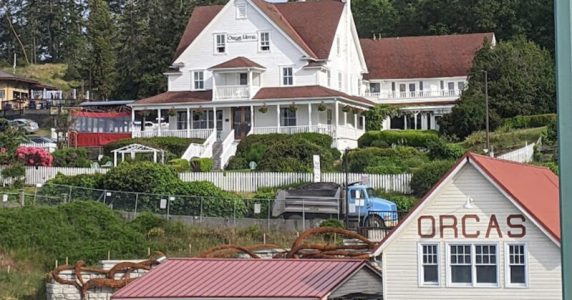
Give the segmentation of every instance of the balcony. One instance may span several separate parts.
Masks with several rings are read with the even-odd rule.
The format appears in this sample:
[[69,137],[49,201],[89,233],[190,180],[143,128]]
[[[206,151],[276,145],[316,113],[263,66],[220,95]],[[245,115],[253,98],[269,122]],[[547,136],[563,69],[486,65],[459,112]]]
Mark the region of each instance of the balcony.
[[188,138],[207,139],[213,131],[213,129],[192,129],[188,130],[184,129],[182,130],[163,128],[160,129],[156,127],[152,128],[148,128],[142,132],[139,128],[134,128],[132,132],[132,137],[135,138],[163,137],[171,137]]
[[231,85],[229,86],[217,86],[215,90],[215,98],[219,100],[231,100],[250,99],[250,89],[248,85]]
[[384,103],[406,103],[410,102],[413,103],[423,101],[448,101],[455,100],[461,95],[462,91],[460,90],[436,90],[432,91],[416,91],[394,92],[372,92],[366,91],[365,96],[374,100],[378,100]]

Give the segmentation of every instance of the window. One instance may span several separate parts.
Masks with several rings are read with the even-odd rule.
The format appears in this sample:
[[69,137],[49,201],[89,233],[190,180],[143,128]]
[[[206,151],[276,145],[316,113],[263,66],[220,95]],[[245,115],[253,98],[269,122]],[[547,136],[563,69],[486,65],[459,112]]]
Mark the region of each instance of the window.
[[331,125],[333,122],[333,113],[331,109],[327,109],[326,122],[326,124]]
[[177,129],[180,130],[187,129],[188,124],[187,123],[187,112],[185,111],[177,111]]
[[338,74],[338,89],[341,90],[342,90],[343,82],[343,76],[341,72],[339,73]]
[[477,284],[483,283],[486,284],[497,284],[497,262],[496,245],[475,245],[475,257],[476,279]]
[[373,82],[369,84],[370,93],[372,94],[376,94],[380,93],[381,85],[379,82]]
[[239,76],[239,84],[242,85],[247,85],[248,83],[248,74],[246,73],[240,73]]
[[200,90],[204,89],[204,72],[202,71],[194,71],[193,74],[194,89],[196,90]]
[[458,90],[460,91],[464,91],[465,87],[465,82],[461,81],[459,82],[458,83]]
[[208,113],[204,111],[202,111],[194,110],[192,114],[192,121],[193,129],[206,129],[208,124]]
[[340,43],[341,45],[340,39],[338,36],[336,39],[336,50],[337,56],[340,56],[341,51],[341,47]]
[[439,259],[438,244],[420,244],[419,247],[419,285],[439,286]]
[[259,35],[259,43],[260,41],[259,47],[260,51],[265,52],[270,51],[270,33],[268,32],[260,32]]
[[331,87],[331,73],[328,69],[327,74],[327,86],[330,87]]
[[283,126],[296,126],[296,111],[289,108],[281,108],[280,117],[280,125]]
[[406,89],[406,84],[399,84],[399,89],[400,97],[405,97],[407,96]]
[[409,86],[409,91],[410,97],[415,97],[416,85],[415,83],[410,83]]
[[527,261],[526,248],[524,244],[508,244],[506,252],[508,257],[507,259],[506,282],[506,286],[517,286],[526,287],[527,283]]
[[216,34],[215,37],[215,53],[220,54],[224,54],[226,51],[226,35],[224,34]]
[[235,3],[236,9],[236,19],[245,19],[247,16],[247,9],[246,4],[245,2]]
[[4,90],[0,90],[0,100],[3,100],[5,97],[5,91]]
[[455,83],[453,82],[448,82],[448,90],[451,91],[455,89]]
[[472,282],[471,259],[471,245],[450,245],[450,269],[451,283],[456,284],[465,284],[470,285]]
[[288,86],[293,85],[293,68],[291,67],[283,67],[282,70],[282,83],[284,86]]

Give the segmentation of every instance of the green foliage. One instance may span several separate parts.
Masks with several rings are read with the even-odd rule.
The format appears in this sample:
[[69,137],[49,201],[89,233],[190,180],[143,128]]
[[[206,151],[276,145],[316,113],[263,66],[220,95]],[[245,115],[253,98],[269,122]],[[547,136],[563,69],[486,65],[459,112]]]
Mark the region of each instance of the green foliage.
[[90,174],[81,174],[72,176],[68,176],[58,173],[55,177],[47,181],[44,187],[51,185],[49,184],[58,185],[67,185],[87,188],[94,189],[103,189],[103,180],[105,175],[100,173]]
[[429,141],[437,141],[439,138],[436,132],[432,131],[406,130],[397,131],[389,130],[384,131],[371,131],[367,132],[359,138],[358,143],[359,147],[389,147],[393,145],[398,145],[416,147],[426,147]]
[[15,163],[5,167],[0,173],[3,178],[13,179],[13,187],[20,188],[24,186],[25,176],[25,168],[23,164],[19,163]]
[[203,140],[199,139],[188,138],[168,137],[153,137],[149,138],[137,138],[123,139],[119,140],[109,143],[104,146],[104,154],[108,156],[112,156],[111,151],[131,144],[139,144],[148,146],[153,148],[162,149],[178,157],[181,157],[187,149],[191,143],[203,143]]
[[114,40],[114,30],[113,21],[106,1],[102,0],[90,0],[88,5],[90,9],[87,26],[87,37],[90,44],[87,60],[89,71],[90,86],[96,87],[94,95],[98,99],[109,99],[115,88],[117,75],[116,70],[116,56]]
[[[496,153],[503,152],[522,147],[527,143],[533,143],[537,141],[539,137],[545,134],[546,130],[545,128],[530,128],[532,129],[511,130],[507,132],[501,131],[492,132],[489,136],[492,150]],[[482,152],[486,147],[486,135],[484,131],[480,131],[472,134],[465,139],[461,144],[467,151]]]
[[174,171],[178,173],[186,172],[190,171],[190,166],[189,161],[188,161],[184,159],[173,159],[168,162],[168,165],[173,168]]
[[417,203],[419,199],[415,196],[396,193],[388,193],[382,190],[376,190],[376,194],[387,200],[391,201],[395,203],[399,212],[407,212]]
[[433,187],[438,181],[451,167],[454,163],[451,161],[432,161],[432,162],[425,164],[418,169],[414,171],[412,176],[411,183],[411,187],[415,196],[421,197]]
[[554,145],[556,144],[558,139],[557,130],[557,119],[553,120],[548,124],[547,123],[547,128],[546,132],[544,136],[544,142],[549,144]]
[[249,169],[249,164],[252,160],[258,164],[256,170],[261,171],[287,172],[291,171],[296,172],[304,172],[312,169],[312,158],[315,153],[321,155],[321,166],[323,171],[333,170],[335,161],[342,155],[336,148],[331,148],[332,142],[332,137],[328,135],[313,133],[302,133],[293,135],[281,134],[250,135],[241,140],[237,148],[237,153],[230,161],[226,169]]
[[192,158],[190,162],[190,165],[193,172],[208,172],[212,171],[213,167],[213,163],[212,159],[208,158]]
[[351,150],[348,154],[348,167],[350,172],[359,173],[394,174],[405,173],[409,172],[428,161],[427,154],[412,147],[403,147],[390,148],[378,148],[376,147],[362,148]]
[[452,113],[443,117],[440,124],[440,129],[443,134],[456,137],[462,139],[471,133],[485,128],[485,88],[484,71],[488,72],[488,83],[490,122],[490,127],[493,131],[500,123],[500,118],[505,118],[555,112],[555,80],[553,62],[548,51],[542,49],[533,43],[522,39],[518,39],[514,41],[500,42],[494,48],[487,45],[478,51],[469,75],[469,87],[462,95],[460,101],[453,109]]
[[65,149],[61,149],[57,150],[52,153],[53,161],[52,165],[55,167],[91,167],[91,162],[88,157],[88,154],[85,148],[67,148]]
[[344,228],[344,225],[340,220],[336,219],[327,219],[320,222],[319,228],[320,227],[329,227],[340,228]]
[[455,160],[463,156],[465,149],[461,145],[449,143],[442,139],[435,140],[437,141],[432,140],[428,142],[427,147],[429,151],[429,158],[432,160]]
[[174,187],[178,185],[180,181],[176,172],[166,165],[157,164],[152,162],[143,161],[145,162],[121,163],[116,167],[109,170],[104,177],[104,187],[109,190],[150,193],[162,193],[171,194]]
[[202,206],[203,215],[213,217],[217,216],[232,217],[242,217],[246,211],[246,206],[240,197],[232,193],[223,191],[210,182],[204,181],[198,181],[194,182],[179,182],[175,188],[171,192],[171,194],[178,195],[188,195],[172,203],[170,209],[173,214],[198,215]]
[[548,126],[556,120],[556,113],[551,113],[549,114],[534,115],[524,116],[518,116],[511,118],[502,120],[501,127],[509,129],[515,129],[534,128]]
[[[383,105],[376,105],[375,107],[365,112],[366,124],[366,131],[378,131],[382,129],[382,122],[388,117],[393,117],[397,116],[399,111],[397,107],[393,106]],[[356,4],[353,1],[352,4]]]

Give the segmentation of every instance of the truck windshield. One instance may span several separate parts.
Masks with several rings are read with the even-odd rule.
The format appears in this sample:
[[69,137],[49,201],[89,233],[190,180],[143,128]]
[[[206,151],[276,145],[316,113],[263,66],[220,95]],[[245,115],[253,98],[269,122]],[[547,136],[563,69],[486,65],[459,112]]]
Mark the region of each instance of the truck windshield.
[[367,188],[367,191],[366,189],[369,198],[376,197],[377,197],[377,194],[373,188]]

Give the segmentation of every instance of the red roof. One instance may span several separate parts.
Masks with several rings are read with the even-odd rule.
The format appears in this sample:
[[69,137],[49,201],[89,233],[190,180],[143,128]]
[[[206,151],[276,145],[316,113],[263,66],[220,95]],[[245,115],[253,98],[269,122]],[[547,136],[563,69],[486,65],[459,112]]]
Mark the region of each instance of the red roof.
[[240,56],[224,62],[216,65],[208,69],[223,69],[244,68],[257,68],[264,69],[264,67],[257,63],[245,57]]
[[376,104],[362,97],[352,96],[342,92],[321,86],[314,85],[312,86],[299,86],[275,87],[261,88],[253,99],[259,100],[282,99],[305,100],[301,98],[325,98],[340,97],[355,101],[369,106],[373,106]]
[[550,238],[560,241],[559,186],[558,177],[549,169],[481,155],[469,152],[458,161],[423,197],[400,222],[381,242],[379,247],[374,252],[377,256],[389,242],[412,217],[416,215],[423,205],[440,185],[457,169],[466,163],[471,163],[480,169],[505,193],[509,196],[522,211],[540,225],[541,229],[545,231]]
[[[300,2],[274,3],[267,2],[263,0],[254,0],[251,2],[255,5],[292,40],[312,58],[323,59],[327,59],[332,47],[334,37],[345,3],[339,0],[319,0]],[[223,6],[217,5],[212,6],[199,6],[194,9],[189,21],[180,41],[175,54],[176,59],[190,45],[199,34],[221,10]]]
[[368,39],[359,39],[369,72],[366,76],[370,79],[392,79],[425,78],[466,76],[470,70],[475,53],[484,45],[485,40],[492,42],[494,38],[494,33],[478,33],[474,34],[468,34],[433,36],[402,37],[384,38],[378,40]]
[[208,102],[212,101],[212,90],[207,90],[205,91],[172,91],[166,92],[150,97],[139,100],[132,104],[159,104],[182,103],[193,103]]
[[296,298],[294,297],[320,298],[324,297],[362,267],[366,265],[365,261],[359,260],[300,260],[274,259],[270,260],[260,259],[169,259],[143,276],[113,294],[112,299],[147,298],[223,298],[230,297],[235,298],[242,297],[246,298],[267,297]]

